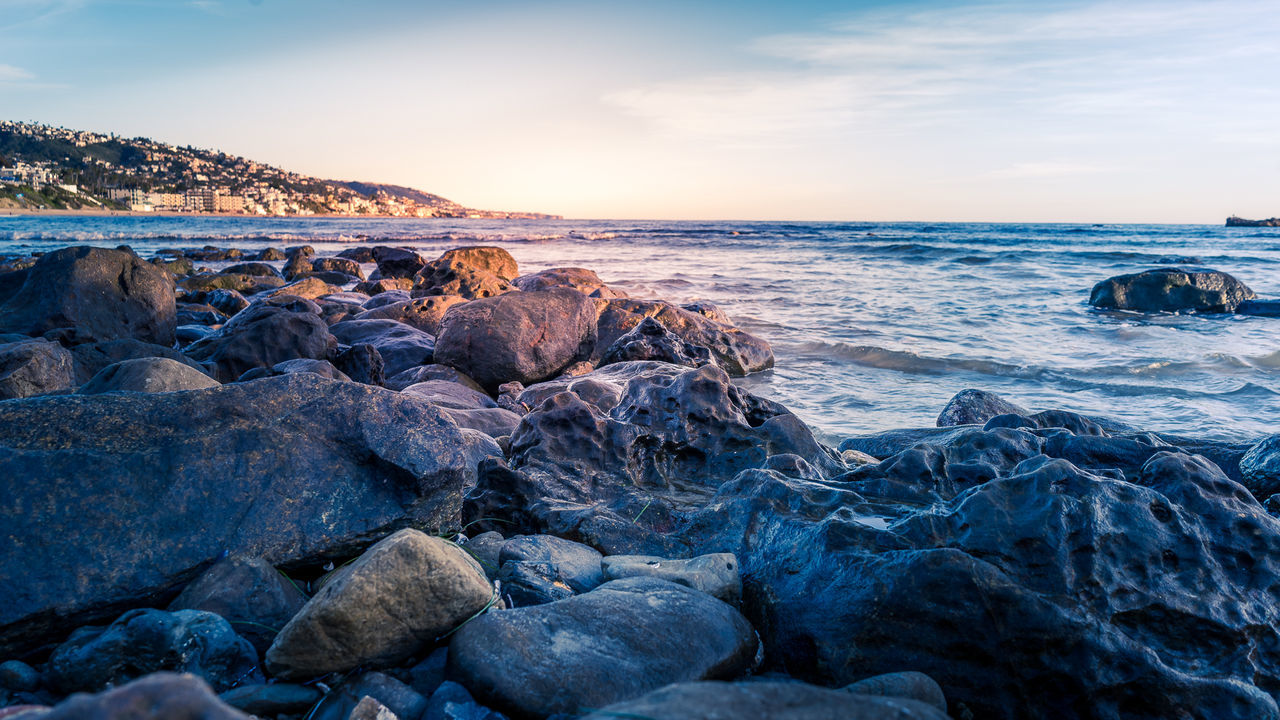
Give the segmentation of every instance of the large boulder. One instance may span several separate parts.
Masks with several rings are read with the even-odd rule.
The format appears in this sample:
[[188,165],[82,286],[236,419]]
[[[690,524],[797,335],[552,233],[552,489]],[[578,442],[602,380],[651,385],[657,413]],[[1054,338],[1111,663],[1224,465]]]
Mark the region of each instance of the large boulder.
[[1151,312],[1196,311],[1214,313],[1231,313],[1244,301],[1253,299],[1255,295],[1251,289],[1229,274],[1206,268],[1178,267],[1162,267],[1137,273],[1111,277],[1094,286],[1089,301],[1091,305],[1102,308]]
[[456,368],[470,376],[491,392],[495,392],[500,384],[512,381],[530,384],[551,378],[574,362],[585,358],[596,344],[596,310],[593,301],[575,291],[563,288],[539,292],[515,292],[453,306],[444,316],[436,344],[435,361]]
[[288,679],[303,679],[351,669],[363,665],[385,665],[403,661],[486,608],[497,597],[481,566],[458,545],[406,528],[379,542],[327,583],[280,632],[264,659],[272,675]]
[[676,306],[664,301],[615,299],[600,302],[600,311],[598,323],[598,340],[591,358],[593,362],[599,362],[614,343],[638,326],[647,318],[654,318],[666,329],[690,345],[705,347],[710,351],[715,361],[731,375],[739,376],[773,367],[774,356],[768,343],[733,326],[713,320],[705,315]]
[[0,344],[0,400],[34,396],[67,391],[73,387],[74,375],[73,355],[58,343],[40,339],[30,339],[15,342]]
[[449,250],[442,254],[436,261],[452,262],[457,261],[485,270],[507,281],[513,280],[519,276],[518,266],[514,258],[503,248],[488,246],[469,246]]
[[45,254],[31,267],[22,288],[0,307],[0,331],[39,335],[51,330],[72,330],[77,343],[129,338],[168,346],[174,342],[175,320],[175,299],[173,285],[165,271],[150,264],[130,252],[90,247],[72,247]]
[[385,319],[398,321],[430,334],[435,335],[439,333],[440,324],[447,310],[454,305],[466,302],[466,298],[453,295],[433,295],[384,304],[365,310],[352,319],[359,320]]
[[348,320],[332,325],[329,329],[338,342],[348,345],[369,345],[377,350],[383,362],[383,371],[386,376],[392,376],[417,366],[431,363],[437,339],[429,334],[399,321],[387,319],[363,319],[359,320]]
[[204,373],[189,366],[171,359],[158,357],[126,360],[106,367],[76,391],[85,395],[112,392],[136,392],[153,393],[218,387],[219,383]]
[[411,296],[418,297],[442,295],[447,296],[460,296],[470,299],[498,296],[516,289],[508,280],[488,270],[468,263],[459,259],[445,259],[441,258],[427,265],[415,275]]
[[679,718],[683,720],[771,720],[777,718],[789,720],[948,720],[947,714],[922,702],[906,699],[871,696],[788,681],[763,680],[752,682],[732,683],[711,681],[674,684],[636,698],[606,706],[584,716],[583,720],[607,720],[617,718]]
[[221,702],[205,682],[192,675],[163,672],[149,675],[121,686],[93,695],[75,694],[45,714],[37,716],[39,720],[252,720],[249,716]]
[[527,717],[543,717],[556,713],[575,713],[639,696],[673,682],[735,678],[755,666],[758,649],[756,634],[745,618],[734,608],[710,596],[670,582],[652,578],[633,578],[606,583],[593,591],[553,603],[486,614],[463,626],[452,638],[448,660],[450,669],[468,689],[494,706]]
[[545,270],[516,278],[512,283],[522,291],[537,291],[560,287],[570,288],[594,298],[626,298],[626,294],[609,288],[592,270],[576,267],[564,267]]
[[408,395],[359,384],[324,380],[308,372],[183,393],[90,395],[25,399],[0,404],[0,526],[5,528],[5,551],[0,554],[0,577],[23,578],[10,587],[0,611],[0,658],[37,645],[76,626],[113,617],[123,610],[167,598],[225,552],[257,556],[275,565],[308,565],[349,556],[400,527],[411,526],[436,531],[459,523],[460,492],[473,481],[478,460],[500,454],[492,440],[460,429],[431,404]]
[[106,627],[88,627],[79,629],[53,651],[46,666],[45,679],[60,692],[97,691],[133,680],[143,675],[164,670],[191,673],[202,678],[220,692],[243,682],[262,681],[257,654],[249,642],[238,636],[225,619],[213,613],[196,610],[169,612],[152,609],[137,609],[126,613]]
[[299,297],[285,295],[259,301],[237,314],[213,335],[196,342],[186,348],[186,355],[210,365],[214,377],[221,382],[232,382],[249,370],[260,367],[268,368],[284,361],[300,358],[324,359],[336,348],[337,343],[319,314],[319,308],[313,302]]

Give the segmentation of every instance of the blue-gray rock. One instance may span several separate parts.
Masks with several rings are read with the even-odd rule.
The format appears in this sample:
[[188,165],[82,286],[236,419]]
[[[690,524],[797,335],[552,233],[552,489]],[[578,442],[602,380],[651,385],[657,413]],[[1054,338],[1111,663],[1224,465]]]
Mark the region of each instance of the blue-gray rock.
[[640,555],[615,555],[602,558],[602,567],[605,580],[612,580],[630,577],[656,577],[680,584],[711,595],[736,606],[741,603],[742,585],[737,559],[730,553],[714,553],[687,559],[673,559]]
[[477,704],[467,689],[455,682],[448,681],[441,684],[430,697],[428,706],[422,720],[506,720],[504,715]]
[[75,366],[75,385],[82,385],[107,366],[124,360],[154,357],[164,357],[187,365],[203,372],[208,372],[200,364],[173,348],[143,342],[133,339],[121,339],[105,342],[76,345],[70,348]]
[[395,320],[346,320],[330,326],[330,330],[339,342],[349,345],[368,344],[377,349],[384,363],[384,374],[389,377],[414,367],[431,363],[436,342],[432,335]]
[[461,427],[479,431],[494,438],[510,435],[518,426],[522,417],[511,411],[501,408],[488,408],[464,409],[441,407],[442,411],[456,422]]
[[79,626],[113,618],[126,609],[166,599],[225,552],[256,555],[278,566],[348,557],[406,524],[433,530],[457,526],[461,488],[473,482],[477,461],[500,452],[491,439],[461,430],[429,403],[386,390],[299,373],[247,383],[178,393],[71,396],[14,400],[0,404],[0,528],[6,528],[7,550],[0,554],[0,576],[24,578],[10,589],[0,609],[0,657],[11,656]]
[[1094,307],[1149,312],[1169,312],[1192,311],[1215,313],[1232,313],[1244,301],[1253,299],[1255,295],[1253,291],[1231,275],[1211,269],[1190,267],[1162,267],[1137,273],[1111,277],[1094,286],[1089,301]]
[[58,343],[36,338],[0,344],[0,400],[37,396],[68,391],[73,387],[74,365],[72,354]]
[[333,359],[334,366],[352,381],[370,385],[382,386],[386,384],[385,373],[385,365],[380,353],[374,346],[367,344],[357,344],[340,350]]
[[83,691],[94,692],[125,683],[152,672],[173,671],[196,674],[220,692],[245,683],[263,682],[257,654],[249,642],[238,636],[226,620],[213,613],[191,610],[168,612],[152,609],[139,609],[127,612],[105,628],[92,626],[79,629],[53,651],[46,666],[45,677],[51,686],[64,693]]
[[229,557],[220,560],[191,583],[170,604],[168,610],[201,610],[215,613],[228,621],[238,634],[251,642],[260,655],[265,654],[276,634],[306,603],[307,597],[298,586],[263,559],[250,557]]
[[233,317],[218,332],[187,347],[184,352],[190,357],[211,366],[213,377],[221,382],[232,382],[253,368],[269,368],[281,362],[299,358],[324,359],[336,348],[336,342],[319,315],[319,309],[314,302],[295,296],[281,295],[256,302]]
[[702,314],[684,309],[664,301],[620,299],[611,299],[604,304],[598,318],[598,341],[589,359],[598,362],[616,341],[637,326],[646,318],[653,317],[665,328],[690,346],[704,347],[708,349],[717,363],[731,375],[740,376],[770,368],[775,360],[769,343],[732,325],[720,323]]
[[689,367],[699,367],[715,362],[710,350],[706,347],[689,343],[665,328],[660,321],[652,317],[645,317],[638,325],[620,337],[604,351],[598,366],[630,361],[656,361]]
[[1240,303],[1236,309],[1237,314],[1250,315],[1265,317],[1280,317],[1280,300],[1274,299],[1252,299]]
[[41,683],[41,675],[37,670],[22,661],[14,660],[8,660],[0,664],[0,690],[17,691],[35,691]]
[[319,276],[326,273],[334,272],[360,280],[364,280],[364,275],[359,263],[351,259],[339,257],[315,257],[311,261],[312,276]]
[[378,246],[371,250],[371,261],[376,263],[379,274],[384,278],[413,278],[426,264],[426,260],[412,250],[405,248]]
[[274,267],[264,262],[250,261],[252,262],[240,263],[223,268],[222,272],[230,274],[242,274],[255,276],[274,277],[283,279],[282,274]]
[[1243,484],[1260,500],[1265,500],[1270,496],[1280,492],[1280,435],[1274,435],[1255,444],[1239,461]]
[[944,692],[936,682],[926,674],[914,671],[902,671],[873,676],[845,686],[844,690],[856,694],[903,698],[919,701],[934,707],[944,713],[948,710]]
[[56,706],[47,714],[39,716],[39,720],[252,720],[249,716],[223,703],[210,689],[207,683],[194,675],[163,672],[148,675],[124,685],[94,695],[76,694]]
[[[310,715],[308,720],[347,720],[359,717],[355,712],[363,699],[370,698],[401,720],[418,720],[427,709],[428,698],[412,687],[388,675],[378,672],[366,672],[342,682],[331,690]],[[378,717],[375,711],[370,720]]]
[[953,396],[938,416],[936,423],[937,427],[950,427],[971,424],[982,424],[999,415],[1009,414],[1028,415],[1031,411],[1006,400],[996,394],[976,389],[965,389]]
[[674,684],[639,697],[607,706],[584,716],[583,720],[605,720],[615,718],[679,718],[683,720],[775,720],[948,720],[946,713],[914,700],[853,694],[796,682],[774,681],[756,681],[743,683],[701,682]]
[[609,582],[587,593],[549,604],[488,613],[464,625],[451,639],[449,658],[450,672],[487,705],[521,716],[543,717],[556,713],[578,713],[637,696],[673,682],[736,677],[755,666],[758,648],[755,632],[745,618],[732,607],[708,595],[656,578],[632,578]]
[[406,387],[402,392],[415,394],[441,407],[469,410],[478,409],[496,408],[498,406],[491,397],[484,393],[461,384],[444,380],[427,380]]
[[449,308],[467,301],[464,297],[453,295],[435,295],[385,303],[379,302],[376,306],[370,307],[371,303],[366,303],[364,311],[353,318],[358,320],[375,319],[383,319],[396,320],[433,335],[439,334],[441,321]]
[[454,368],[444,365],[432,363],[408,369],[388,378],[385,383],[386,388],[397,390],[402,390],[414,384],[435,380],[447,381],[463,385],[477,391],[483,392],[483,388],[470,377]]
[[212,388],[221,385],[206,374],[185,364],[166,358],[139,358],[119,362],[105,368],[77,390],[78,394],[87,395],[111,392],[132,392],[153,393]]
[[258,717],[274,717],[281,714],[304,715],[325,696],[319,689],[309,686],[285,683],[247,685],[238,687],[219,694],[219,699],[230,707]]
[[556,578],[576,593],[589,591],[604,582],[601,553],[586,545],[550,535],[514,536],[503,543],[499,556],[499,566],[514,562],[547,563],[554,567]]

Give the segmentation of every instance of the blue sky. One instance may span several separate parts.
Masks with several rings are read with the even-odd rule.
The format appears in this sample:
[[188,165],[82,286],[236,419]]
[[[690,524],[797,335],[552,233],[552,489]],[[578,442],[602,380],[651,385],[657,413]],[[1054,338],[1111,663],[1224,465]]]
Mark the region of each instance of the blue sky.
[[1030,2],[1016,3],[337,2],[321,0],[0,0],[0,116],[215,148],[319,176],[408,184],[479,207],[541,210],[576,217],[1154,222],[1220,222],[1225,215],[1280,215],[1280,2]]

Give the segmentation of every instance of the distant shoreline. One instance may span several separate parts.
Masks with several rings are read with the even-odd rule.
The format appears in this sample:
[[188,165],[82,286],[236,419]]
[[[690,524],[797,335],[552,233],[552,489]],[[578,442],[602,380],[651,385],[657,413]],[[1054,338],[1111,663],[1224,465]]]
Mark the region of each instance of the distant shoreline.
[[190,218],[219,217],[253,219],[390,219],[423,220],[437,219],[452,220],[492,220],[499,219],[534,220],[561,220],[561,217],[544,217],[478,218],[462,216],[451,216],[413,217],[389,215],[354,215],[332,214],[294,215],[253,215],[242,213],[136,211],[96,209],[46,209],[0,208],[0,217],[8,216],[105,217],[165,217]]

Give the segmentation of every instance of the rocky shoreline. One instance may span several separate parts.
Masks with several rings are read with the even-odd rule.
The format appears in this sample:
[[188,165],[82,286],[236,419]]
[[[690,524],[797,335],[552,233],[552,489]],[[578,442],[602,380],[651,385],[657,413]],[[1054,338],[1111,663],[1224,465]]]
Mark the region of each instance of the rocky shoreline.
[[[1279,718],[1280,436],[1229,444],[1171,436],[1059,408],[1035,412],[978,389],[957,394],[932,428],[890,431],[825,445],[787,408],[739,389],[730,379],[772,367],[772,350],[711,305],[629,299],[583,267],[524,274],[501,248],[461,247],[430,260],[402,247],[354,247],[327,258],[305,246],[254,253],[216,247],[165,251],[145,260],[128,249],[68,248],[37,257],[7,257],[0,271],[0,525],[6,529],[0,571],[11,591],[0,611],[0,718],[248,718],[455,720],[514,718]],[[1166,268],[1099,282],[1090,299],[1099,308],[1138,311],[1252,312],[1269,306],[1232,277],[1199,268]]]

